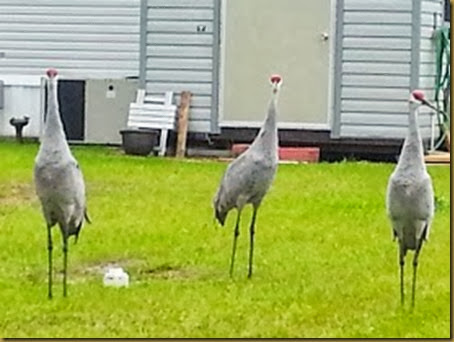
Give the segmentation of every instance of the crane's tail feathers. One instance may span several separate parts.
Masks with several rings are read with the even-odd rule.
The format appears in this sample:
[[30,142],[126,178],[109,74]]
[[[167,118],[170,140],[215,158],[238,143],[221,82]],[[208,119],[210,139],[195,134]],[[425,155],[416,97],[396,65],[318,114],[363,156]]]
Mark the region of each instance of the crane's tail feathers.
[[429,225],[430,224],[426,223],[424,229],[423,228],[422,239],[424,241],[428,241],[429,235]]
[[216,209],[215,212],[215,217],[221,225],[222,226],[224,226],[227,214],[227,213],[222,212]]
[[83,224],[83,221],[81,221],[79,225],[76,228],[71,235],[74,235],[74,244],[77,244],[79,237],[80,232]]
[[77,244],[78,243],[79,235],[80,230],[75,234],[74,235],[74,244]]
[[87,223],[91,224],[92,222],[88,214],[88,212],[86,209],[84,212],[84,217],[87,222]]
[[[78,244],[77,243],[79,239],[79,236],[81,229],[83,225],[83,220],[81,220],[79,224],[74,231],[72,235],[74,235],[75,239],[74,240],[74,244]],[[88,214],[87,210],[85,208],[84,213],[84,219],[85,219],[87,223],[91,224],[92,223]]]

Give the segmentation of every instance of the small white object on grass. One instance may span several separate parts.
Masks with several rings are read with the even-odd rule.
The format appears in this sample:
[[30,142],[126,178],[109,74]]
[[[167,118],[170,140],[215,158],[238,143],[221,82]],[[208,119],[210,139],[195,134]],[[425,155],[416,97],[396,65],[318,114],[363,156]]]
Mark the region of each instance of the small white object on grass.
[[104,275],[103,282],[104,286],[121,287],[128,287],[129,285],[129,275],[120,267],[117,267],[113,268],[109,268]]

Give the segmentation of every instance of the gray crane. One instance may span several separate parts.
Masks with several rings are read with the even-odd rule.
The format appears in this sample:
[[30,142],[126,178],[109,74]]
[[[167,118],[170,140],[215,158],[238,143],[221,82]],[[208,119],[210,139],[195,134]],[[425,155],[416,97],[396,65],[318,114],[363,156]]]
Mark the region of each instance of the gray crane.
[[419,131],[418,122],[418,110],[421,105],[425,105],[435,110],[435,107],[425,100],[423,91],[416,90],[411,93],[409,100],[409,123],[408,132],[396,167],[389,180],[386,199],[387,211],[392,227],[393,238],[398,240],[399,248],[400,284],[401,304],[404,305],[404,271],[405,257],[408,250],[414,250],[413,265],[412,298],[412,307],[414,307],[417,268],[419,255],[424,241],[428,238],[434,210],[434,198],[432,182],[425,165],[422,141]]
[[258,209],[274,178],[277,169],[278,161],[278,134],[276,118],[277,114],[277,98],[282,78],[278,75],[273,75],[270,79],[272,86],[272,93],[266,118],[257,136],[249,148],[229,165],[226,170],[221,181],[219,188],[214,198],[215,217],[223,227],[228,213],[233,208],[237,208],[237,217],[234,232],[232,252],[230,267],[230,276],[232,276],[234,267],[237,239],[240,233],[239,229],[241,213],[245,205],[252,204],[253,208],[253,212],[250,227],[250,242],[248,278],[252,276],[254,245],[255,223]]
[[85,219],[90,222],[87,214],[85,194],[85,187],[82,173],[76,160],[73,156],[68,145],[60,116],[57,94],[57,71],[50,68],[47,72],[47,108],[44,129],[38,154],[35,160],[34,177],[36,192],[40,200],[44,217],[47,225],[48,247],[48,298],[52,299],[52,252],[53,248],[51,228],[58,223],[62,235],[63,245],[63,295],[67,297],[67,270],[68,238],[74,234],[76,242]]

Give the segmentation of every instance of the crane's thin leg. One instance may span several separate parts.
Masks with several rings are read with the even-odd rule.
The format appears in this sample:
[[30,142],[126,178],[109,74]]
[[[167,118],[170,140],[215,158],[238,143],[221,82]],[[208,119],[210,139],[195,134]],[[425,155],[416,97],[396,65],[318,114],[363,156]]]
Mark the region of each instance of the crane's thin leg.
[[249,265],[248,278],[251,278],[252,274],[253,266],[253,257],[254,245],[255,225],[256,218],[258,207],[257,209],[254,205],[252,219],[250,227],[250,242],[249,261]]
[[422,246],[422,240],[421,238],[418,242],[417,248],[414,255],[413,264],[413,273],[412,292],[412,308],[414,308],[415,304],[415,296],[416,284],[417,270],[419,254]]
[[63,296],[66,297],[67,295],[67,265],[68,245],[68,237],[66,232],[64,232],[63,239]]
[[231,278],[233,276],[233,272],[235,256],[236,251],[237,239],[239,235],[239,227],[241,212],[241,210],[238,210],[236,223],[234,232],[233,243],[231,260],[230,269],[230,274]]
[[53,276],[52,257],[52,253],[53,247],[51,231],[51,228],[48,224],[47,228],[48,246],[48,298],[52,300],[52,280]]
[[405,253],[402,246],[400,245],[399,251],[399,255],[400,273],[400,287],[401,303],[402,307],[404,304],[404,271],[405,257]]

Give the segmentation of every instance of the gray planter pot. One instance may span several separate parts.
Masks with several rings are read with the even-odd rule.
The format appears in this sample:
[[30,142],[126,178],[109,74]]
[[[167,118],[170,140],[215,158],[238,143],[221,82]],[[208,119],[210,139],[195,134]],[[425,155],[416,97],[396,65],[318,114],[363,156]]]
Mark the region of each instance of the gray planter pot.
[[154,148],[157,144],[159,132],[157,130],[147,129],[127,129],[119,131],[122,136],[122,146],[126,154],[133,155],[147,156],[152,152]]

